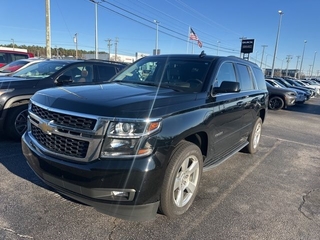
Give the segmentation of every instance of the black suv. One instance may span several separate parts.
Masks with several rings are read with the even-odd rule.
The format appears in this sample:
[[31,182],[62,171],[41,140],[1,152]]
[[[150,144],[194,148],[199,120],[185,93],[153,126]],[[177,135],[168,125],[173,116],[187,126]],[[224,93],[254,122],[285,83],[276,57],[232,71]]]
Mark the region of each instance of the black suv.
[[46,88],[67,85],[76,85],[91,84],[108,80],[121,70],[127,66],[127,65],[123,63],[111,62],[99,60],[43,60],[45,61],[35,63],[27,67],[8,77],[0,77],[0,132],[4,132],[9,137],[16,140],[20,140],[27,127],[27,107],[30,97],[37,91]]
[[94,207],[101,212],[124,219],[137,220],[146,220],[155,217],[158,210],[170,218],[180,215],[187,211],[196,196],[203,171],[209,170],[242,149],[254,154],[258,147],[263,122],[267,113],[268,93],[262,71],[256,64],[236,57],[223,57],[201,55],[159,55],[142,58],[114,77],[107,84],[74,87],[52,88],[37,92],[31,99],[29,107],[29,120],[28,129],[22,138],[22,149],[29,165],[42,180],[63,194]]

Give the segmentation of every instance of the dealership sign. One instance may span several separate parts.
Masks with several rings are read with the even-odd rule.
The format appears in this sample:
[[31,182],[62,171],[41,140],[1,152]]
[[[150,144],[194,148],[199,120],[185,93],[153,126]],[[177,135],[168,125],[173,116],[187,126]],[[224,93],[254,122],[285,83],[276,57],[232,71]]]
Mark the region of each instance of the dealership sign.
[[254,39],[243,39],[242,42],[241,49],[241,53],[252,53],[253,51],[254,43]]

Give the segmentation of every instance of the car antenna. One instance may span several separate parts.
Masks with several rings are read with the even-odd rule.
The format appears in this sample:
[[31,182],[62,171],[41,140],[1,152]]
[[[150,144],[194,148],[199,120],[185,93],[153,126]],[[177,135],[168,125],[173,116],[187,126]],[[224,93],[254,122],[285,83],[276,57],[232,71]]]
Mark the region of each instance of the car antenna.
[[206,52],[205,54],[204,50],[202,50],[199,56],[200,58],[204,58],[202,57],[206,56]]

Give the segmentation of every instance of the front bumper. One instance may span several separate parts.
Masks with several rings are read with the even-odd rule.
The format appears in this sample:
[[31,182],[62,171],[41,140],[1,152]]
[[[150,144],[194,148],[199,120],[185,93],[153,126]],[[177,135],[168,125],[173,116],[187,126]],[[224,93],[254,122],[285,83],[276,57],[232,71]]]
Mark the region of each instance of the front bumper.
[[92,206],[98,211],[116,217],[128,220],[135,220],[142,221],[151,219],[155,217],[158,209],[160,192],[164,172],[157,154],[145,158],[133,159],[120,159],[98,160],[87,163],[71,162],[62,160],[44,155],[33,143],[27,131],[22,138],[22,150],[27,162],[34,172],[47,184],[55,189],[62,194],[70,197],[78,201]]
[[286,96],[285,99],[285,105],[287,106],[291,106],[295,105],[296,99],[296,97],[294,96]]

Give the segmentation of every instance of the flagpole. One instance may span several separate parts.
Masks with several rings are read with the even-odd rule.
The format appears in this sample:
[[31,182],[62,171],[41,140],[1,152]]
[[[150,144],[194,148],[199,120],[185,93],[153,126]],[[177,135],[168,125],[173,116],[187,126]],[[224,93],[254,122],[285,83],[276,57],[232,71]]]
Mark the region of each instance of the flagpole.
[[188,54],[188,50],[190,38],[189,35],[190,37],[190,25],[188,29],[187,40],[187,52]]

